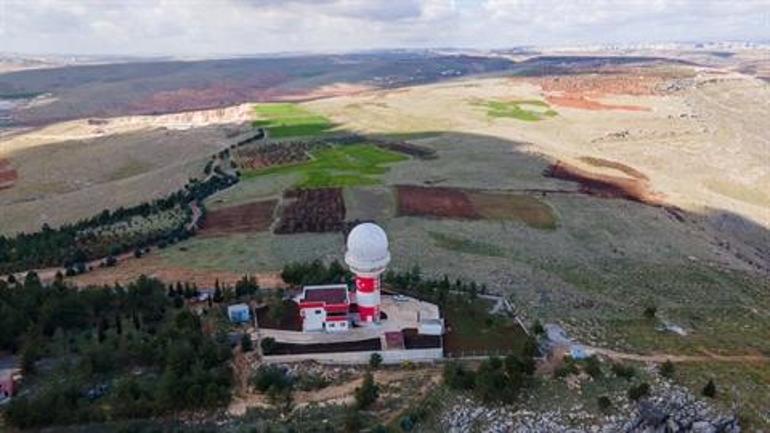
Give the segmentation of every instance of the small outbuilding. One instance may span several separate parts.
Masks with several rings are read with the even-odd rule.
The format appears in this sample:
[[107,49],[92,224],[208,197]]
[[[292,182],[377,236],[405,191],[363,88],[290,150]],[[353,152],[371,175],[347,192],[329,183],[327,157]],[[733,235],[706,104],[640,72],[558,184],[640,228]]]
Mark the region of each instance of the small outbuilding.
[[251,318],[249,306],[245,303],[241,303],[228,306],[228,316],[230,321],[234,323],[244,323],[249,322]]
[[434,319],[424,319],[419,321],[418,334],[423,335],[427,335],[440,336],[444,334],[444,323],[443,319],[438,318]]

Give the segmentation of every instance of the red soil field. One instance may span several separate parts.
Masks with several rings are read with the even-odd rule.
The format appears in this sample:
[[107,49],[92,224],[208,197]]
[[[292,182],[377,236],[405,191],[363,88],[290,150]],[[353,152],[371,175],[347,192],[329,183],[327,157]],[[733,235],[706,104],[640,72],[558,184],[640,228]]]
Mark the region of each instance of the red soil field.
[[18,174],[16,170],[11,166],[9,160],[0,158],[0,189],[10,188],[15,185],[15,183],[18,178]]
[[560,92],[590,96],[617,95],[626,95],[643,96],[656,95],[661,93],[658,89],[667,77],[648,71],[628,71],[627,73],[601,74],[581,74],[565,76],[554,76],[537,79],[537,83],[541,85],[542,89],[547,92]]
[[662,196],[658,193],[653,192],[650,188],[648,182],[644,179],[604,175],[590,172],[560,161],[547,168],[544,174],[549,177],[580,183],[580,192],[589,195],[606,198],[619,198],[654,205],[663,205]]
[[208,235],[266,231],[270,226],[273,220],[274,210],[277,204],[277,200],[271,200],[244,204],[215,210],[208,213],[201,227],[201,234]]
[[622,95],[643,96],[658,95],[663,93],[659,90],[665,80],[681,75],[669,72],[632,69],[621,71],[608,71],[601,73],[542,77],[535,79],[526,79],[526,81],[540,86],[546,94],[546,99],[550,104],[563,107],[592,110],[650,111],[648,107],[628,105],[605,104],[596,100],[609,95]]
[[596,111],[605,110],[634,111],[650,111],[650,108],[641,106],[628,105],[606,104],[600,102],[583,96],[572,94],[568,94],[565,96],[561,96],[549,95],[545,97],[546,101],[550,104],[562,107],[573,108]]
[[429,216],[451,218],[457,218],[476,219],[480,218],[468,196],[462,190],[443,187],[428,187],[405,185],[397,186],[397,203],[399,215],[418,216]]

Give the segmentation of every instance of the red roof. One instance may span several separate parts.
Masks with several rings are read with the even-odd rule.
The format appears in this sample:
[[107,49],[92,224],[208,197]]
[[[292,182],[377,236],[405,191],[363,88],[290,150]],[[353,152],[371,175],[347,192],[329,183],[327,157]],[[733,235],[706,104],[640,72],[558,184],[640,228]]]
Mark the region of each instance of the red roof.
[[304,302],[323,302],[327,304],[348,304],[347,289],[343,287],[338,288],[329,288],[305,289],[305,295]]

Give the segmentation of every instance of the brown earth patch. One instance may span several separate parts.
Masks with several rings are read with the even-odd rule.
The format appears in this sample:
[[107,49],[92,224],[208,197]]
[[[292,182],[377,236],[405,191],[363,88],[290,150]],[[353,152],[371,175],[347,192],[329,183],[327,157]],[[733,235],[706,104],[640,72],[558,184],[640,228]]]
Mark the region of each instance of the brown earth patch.
[[288,203],[283,206],[279,222],[273,233],[278,234],[288,234],[309,232],[313,233],[343,231],[346,227],[345,222],[346,210],[341,188],[320,188],[318,189],[295,189],[284,192],[284,201]]
[[476,190],[442,187],[428,187],[404,185],[396,186],[398,199],[398,215],[422,216],[449,218],[503,220],[514,220],[521,221],[533,228],[546,229],[552,229],[556,227],[556,217],[552,209],[544,202],[530,195],[505,192]]
[[629,166],[619,162],[595,157],[589,157],[580,157],[579,160],[593,166],[615,169],[633,178],[648,181],[649,179],[647,175]]
[[248,203],[215,210],[208,213],[202,225],[201,230],[201,235],[213,235],[250,232],[259,232],[268,230],[273,220],[274,210],[278,202],[277,200],[264,201]]
[[397,186],[397,207],[399,215],[410,216],[426,216],[454,218],[476,219],[480,218],[473,204],[464,191],[458,189],[442,187],[427,187],[407,185]]
[[9,160],[0,158],[0,190],[13,187],[18,179],[18,174],[17,170],[12,167]]
[[607,104],[586,97],[581,95],[571,94],[566,94],[564,95],[547,95],[545,98],[547,102],[553,105],[563,107],[580,109],[597,111],[604,110],[635,111],[651,111],[648,107],[629,105]]
[[606,198],[619,198],[654,205],[663,205],[662,195],[652,191],[646,179],[632,178],[599,174],[588,171],[559,160],[544,171],[545,176],[580,183],[580,193]]
[[469,191],[467,194],[476,211],[484,219],[496,219],[519,220],[531,227],[542,229],[556,229],[556,217],[552,209],[544,202],[532,196],[520,194],[510,194]]

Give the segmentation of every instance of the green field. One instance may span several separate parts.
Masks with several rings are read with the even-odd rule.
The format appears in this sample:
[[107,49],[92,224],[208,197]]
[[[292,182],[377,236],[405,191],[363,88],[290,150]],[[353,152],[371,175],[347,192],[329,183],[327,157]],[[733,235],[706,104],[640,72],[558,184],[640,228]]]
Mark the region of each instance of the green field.
[[255,111],[259,119],[253,122],[254,126],[267,128],[269,132],[269,136],[276,138],[299,136],[312,136],[321,134],[330,130],[334,125],[325,117],[311,112],[293,103],[271,103],[269,104],[259,104],[255,106]]
[[302,188],[343,187],[373,185],[380,183],[379,176],[388,171],[387,165],[408,159],[406,156],[367,144],[355,144],[324,149],[311,153],[312,160],[298,164],[277,166],[244,173],[244,179],[281,174],[298,173],[302,179],[297,186]]
[[474,105],[486,107],[488,117],[501,118],[512,118],[524,121],[538,121],[548,117],[556,116],[557,114],[546,102],[538,100],[525,100],[503,101],[487,100],[489,101],[474,102]]

